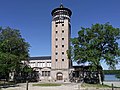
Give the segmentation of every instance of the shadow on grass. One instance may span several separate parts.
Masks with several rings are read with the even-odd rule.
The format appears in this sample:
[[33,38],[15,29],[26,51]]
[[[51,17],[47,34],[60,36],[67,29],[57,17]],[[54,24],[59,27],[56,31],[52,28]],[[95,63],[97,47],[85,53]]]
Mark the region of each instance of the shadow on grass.
[[0,88],[5,88],[14,87],[18,87],[20,85],[18,85],[13,82],[0,82]]

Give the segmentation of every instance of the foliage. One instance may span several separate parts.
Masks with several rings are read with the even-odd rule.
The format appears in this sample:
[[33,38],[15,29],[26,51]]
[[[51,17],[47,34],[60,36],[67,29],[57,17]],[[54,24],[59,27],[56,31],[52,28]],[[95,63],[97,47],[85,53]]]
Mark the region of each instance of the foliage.
[[7,75],[5,74],[11,72],[15,71],[13,72],[18,73],[20,71],[21,63],[22,60],[27,60],[27,59],[29,56],[29,46],[30,46],[22,37],[19,31],[20,30],[13,29],[9,27],[5,28],[2,28],[1,26],[0,31],[0,74],[2,74]]
[[120,72],[120,70],[104,70],[104,74],[119,74]]
[[112,86],[98,84],[93,84],[83,83],[82,82],[81,87],[88,87],[91,88],[89,87],[101,88],[110,88]]
[[120,74],[117,74],[114,76],[120,80]]
[[104,24],[96,24],[91,26],[91,28],[84,28],[82,27],[80,31],[78,33],[78,37],[73,38],[71,39],[72,45],[72,50],[70,50],[72,54],[73,55],[71,55],[73,59],[79,63],[83,63],[87,62],[91,65],[97,68],[97,66],[101,66],[101,60],[102,62],[104,61],[111,69],[115,69],[115,65],[119,62],[118,61],[120,54],[120,49],[119,49],[117,40],[119,40],[120,38],[120,30],[119,28],[115,28],[111,25],[108,23]]
[[120,69],[119,72],[114,76],[120,80]]

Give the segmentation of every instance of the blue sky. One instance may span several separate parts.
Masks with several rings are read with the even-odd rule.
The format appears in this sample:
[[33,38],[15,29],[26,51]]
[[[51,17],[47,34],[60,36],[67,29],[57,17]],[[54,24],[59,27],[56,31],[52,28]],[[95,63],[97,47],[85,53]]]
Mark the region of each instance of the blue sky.
[[31,45],[30,50],[30,56],[46,56],[51,55],[51,21],[52,19],[51,12],[54,8],[58,7],[61,3],[66,7],[67,7],[72,10],[73,13],[71,18],[71,22],[72,30],[71,37],[73,37],[77,36],[77,33],[80,29],[80,27],[89,27],[93,24],[97,23],[101,23],[103,24],[107,22],[109,22],[115,27],[116,27],[120,28],[120,0],[0,0],[0,26],[4,27],[8,26],[12,28],[19,29],[23,37]]

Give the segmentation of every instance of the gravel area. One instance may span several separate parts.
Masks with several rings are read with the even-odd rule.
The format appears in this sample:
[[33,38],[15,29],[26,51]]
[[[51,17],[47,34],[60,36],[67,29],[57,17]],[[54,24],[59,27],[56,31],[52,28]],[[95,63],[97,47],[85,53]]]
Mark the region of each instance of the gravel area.
[[[28,90],[113,90],[110,88],[103,89],[102,87],[102,89],[96,88],[82,88],[80,87],[80,83],[64,83],[63,85],[59,86],[53,86],[45,87],[37,86],[33,86],[31,85],[36,83],[29,83],[29,87]],[[16,87],[2,88],[2,90],[26,90],[26,83],[21,83],[23,84],[20,84]],[[112,86],[110,85],[113,83],[114,86],[120,87],[120,82],[104,82],[104,84]],[[116,90],[120,90],[120,88],[115,88],[117,89],[113,89]]]

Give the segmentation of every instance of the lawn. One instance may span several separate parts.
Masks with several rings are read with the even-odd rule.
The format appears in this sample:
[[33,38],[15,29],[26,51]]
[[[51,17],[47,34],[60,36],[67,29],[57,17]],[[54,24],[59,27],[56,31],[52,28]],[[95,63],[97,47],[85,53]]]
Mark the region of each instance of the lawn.
[[16,83],[12,82],[8,82],[6,81],[4,82],[5,81],[0,81],[0,86],[3,85],[14,85]]
[[[85,83],[81,84],[81,87],[84,87],[93,88],[91,87],[96,88],[112,88],[112,86],[107,85],[95,84],[90,84]],[[116,88],[120,88],[120,87],[113,87]]]
[[102,88],[111,88],[111,86],[98,84],[90,84],[84,83],[80,85],[82,86],[80,87],[89,87]]
[[38,84],[33,84],[33,86],[61,86],[61,84],[55,83],[42,83]]

